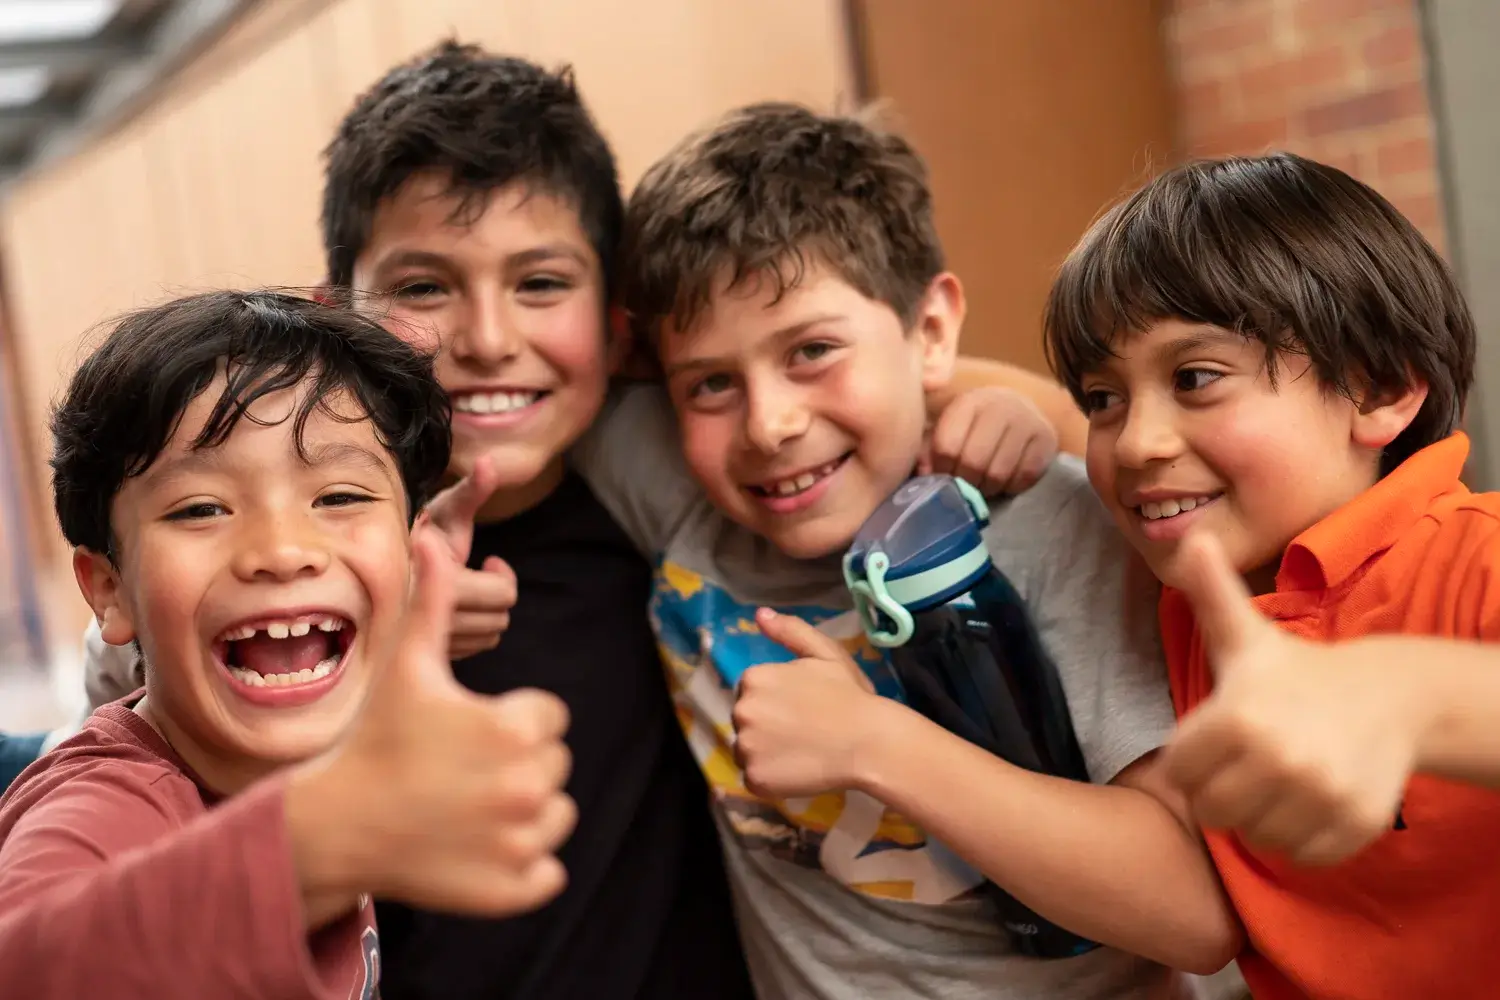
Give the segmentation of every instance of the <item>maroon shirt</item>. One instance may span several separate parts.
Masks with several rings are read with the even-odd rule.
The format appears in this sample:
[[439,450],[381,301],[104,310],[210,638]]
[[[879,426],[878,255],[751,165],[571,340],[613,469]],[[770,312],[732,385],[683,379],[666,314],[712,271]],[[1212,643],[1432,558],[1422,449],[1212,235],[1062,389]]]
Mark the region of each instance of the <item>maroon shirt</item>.
[[371,905],[308,936],[284,820],[281,783],[272,778],[222,802],[201,787],[184,763],[142,718],[119,703],[98,709],[79,733],[25,771],[0,800],[0,996],[61,1000],[90,996],[174,1000],[274,998],[278,1000],[372,1000],[377,994],[379,952]]

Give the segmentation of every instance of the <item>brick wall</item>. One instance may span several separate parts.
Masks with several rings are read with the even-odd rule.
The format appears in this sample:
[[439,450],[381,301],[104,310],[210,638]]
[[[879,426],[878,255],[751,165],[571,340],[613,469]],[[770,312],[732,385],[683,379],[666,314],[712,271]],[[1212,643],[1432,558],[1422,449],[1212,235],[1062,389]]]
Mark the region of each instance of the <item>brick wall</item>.
[[1180,151],[1198,156],[1286,149],[1338,166],[1380,190],[1441,249],[1444,237],[1432,116],[1425,87],[1425,57],[1416,0],[1171,0],[1167,17],[1168,46],[1178,87],[1178,119]]

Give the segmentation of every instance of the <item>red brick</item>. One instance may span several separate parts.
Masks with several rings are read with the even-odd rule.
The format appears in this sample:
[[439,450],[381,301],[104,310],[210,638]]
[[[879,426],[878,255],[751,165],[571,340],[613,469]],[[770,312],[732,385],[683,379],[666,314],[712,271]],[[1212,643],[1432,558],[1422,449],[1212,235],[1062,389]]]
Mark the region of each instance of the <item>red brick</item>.
[[1402,139],[1390,139],[1381,143],[1376,149],[1376,169],[1380,178],[1391,178],[1409,174],[1434,172],[1436,167],[1436,156],[1430,136],[1424,135]]
[[1318,135],[1343,132],[1389,124],[1413,117],[1426,115],[1428,111],[1425,89],[1419,81],[1367,92],[1350,97],[1322,103],[1308,109],[1301,117],[1301,123],[1309,134]]
[[1272,42],[1272,13],[1266,0],[1250,3],[1220,4],[1172,18],[1171,36],[1180,48],[1186,61],[1194,61],[1198,56],[1231,54],[1270,46]]
[[1371,18],[1393,16],[1400,12],[1410,12],[1415,0],[1293,0],[1294,22],[1300,34],[1313,37],[1326,37],[1334,32],[1347,33],[1355,22],[1370,23]]
[[1364,61],[1371,71],[1372,77],[1389,79],[1390,71],[1420,69],[1424,56],[1421,34],[1414,17],[1385,28],[1366,42],[1363,48]]
[[1287,120],[1283,117],[1269,119],[1232,123],[1202,131],[1188,142],[1189,152],[1195,155],[1214,156],[1237,154],[1261,154],[1276,148],[1284,147],[1287,141]]

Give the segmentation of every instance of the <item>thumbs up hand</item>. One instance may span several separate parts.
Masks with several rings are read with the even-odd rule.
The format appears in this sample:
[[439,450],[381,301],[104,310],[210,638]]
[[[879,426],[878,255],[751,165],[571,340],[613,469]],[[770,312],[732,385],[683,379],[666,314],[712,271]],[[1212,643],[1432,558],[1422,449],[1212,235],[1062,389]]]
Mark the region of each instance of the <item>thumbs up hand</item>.
[[1183,540],[1184,589],[1193,606],[1215,682],[1213,694],[1184,719],[1162,758],[1166,776],[1183,791],[1202,827],[1235,830],[1248,845],[1284,853],[1299,864],[1333,864],[1355,853],[1391,827],[1406,783],[1415,766],[1421,733],[1402,682],[1410,666],[1388,663],[1357,642],[1319,644],[1291,636],[1255,611],[1244,583],[1213,536],[1195,535]]
[[367,654],[382,658],[363,709],[342,741],[326,755],[294,770],[288,778],[284,810],[311,923],[364,891],[428,908],[497,917],[527,911],[560,893],[567,878],[554,853],[574,827],[576,809],[563,790],[571,760],[562,739],[568,721],[565,705],[553,695],[526,689],[488,698],[466,690],[454,680],[447,655],[456,569],[439,531],[419,524],[412,539],[414,580],[408,608],[392,649]]
[[459,567],[455,588],[455,611],[450,636],[449,659],[462,659],[496,646],[509,623],[510,610],[517,600],[517,585],[514,573],[504,561],[494,556],[487,558],[480,570],[468,569],[476,517],[501,483],[493,458],[481,456],[469,474],[437,495],[427,506],[419,520],[438,530]]
[[871,725],[871,708],[878,710],[883,700],[874,694],[873,685],[841,644],[798,617],[762,608],[755,618],[763,634],[802,657],[793,661],[752,666],[741,678],[732,717],[736,732],[735,752],[744,773],[747,788],[755,794],[774,799],[803,796],[853,787],[864,740],[879,730]]

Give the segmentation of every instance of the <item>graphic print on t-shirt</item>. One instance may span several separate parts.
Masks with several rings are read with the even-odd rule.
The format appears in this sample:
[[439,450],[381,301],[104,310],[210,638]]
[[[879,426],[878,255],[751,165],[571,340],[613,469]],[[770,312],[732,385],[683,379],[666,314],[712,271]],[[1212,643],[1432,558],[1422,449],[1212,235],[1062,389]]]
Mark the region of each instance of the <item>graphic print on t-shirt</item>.
[[[756,606],[742,603],[701,575],[669,561],[658,566],[651,610],[681,724],[725,817],[747,850],[760,850],[805,867],[821,869],[853,889],[872,896],[930,904],[946,903],[969,894],[982,882],[983,877],[902,817],[861,792],[829,793],[811,798],[771,802],[750,794],[733,756],[732,710],[735,686],[745,671],[759,663],[792,661],[794,654],[761,634],[754,620]],[[854,611],[806,605],[776,607],[777,612],[799,616],[843,644],[882,695],[900,700],[900,689],[880,653],[866,638]]]

